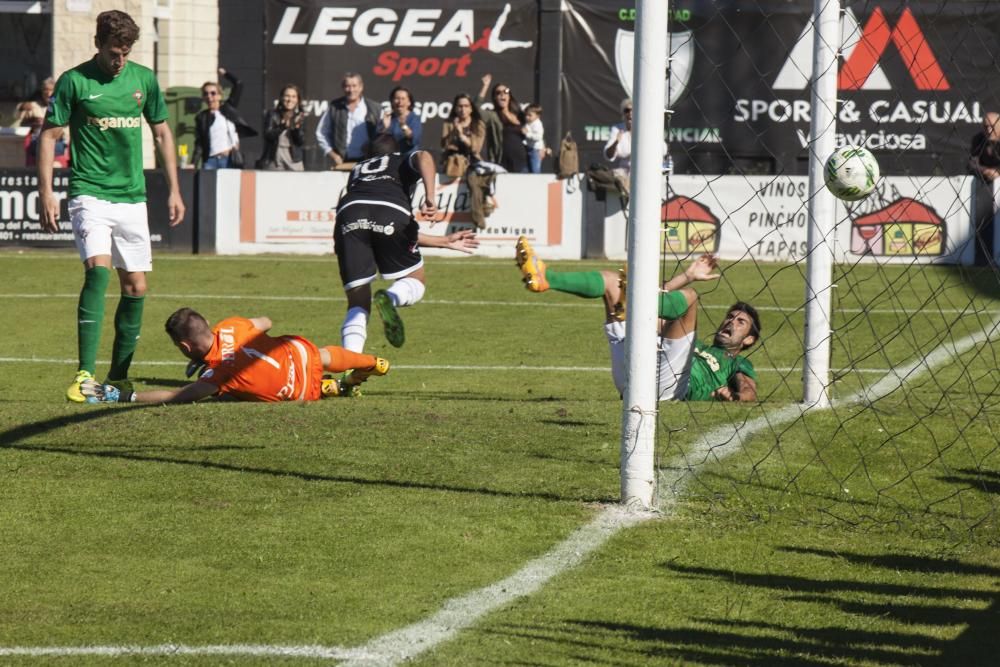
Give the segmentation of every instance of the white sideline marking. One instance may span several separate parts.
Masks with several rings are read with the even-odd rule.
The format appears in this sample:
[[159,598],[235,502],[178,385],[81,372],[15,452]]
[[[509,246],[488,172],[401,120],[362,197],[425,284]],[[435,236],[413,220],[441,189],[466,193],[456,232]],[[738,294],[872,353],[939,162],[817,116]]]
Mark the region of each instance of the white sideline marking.
[[[484,616],[519,598],[533,594],[554,577],[576,566],[621,530],[658,516],[648,512],[633,512],[620,506],[606,507],[591,523],[576,530],[565,540],[506,579],[445,602],[439,611],[426,619],[375,638],[358,648],[346,649],[342,647],[221,645],[199,647],[164,645],[148,647],[24,647],[0,648],[0,656],[143,655],[229,655],[294,656],[335,659],[350,667],[378,667],[394,665],[410,660],[448,640],[478,622]],[[776,410],[742,424],[725,425],[713,430],[696,443],[694,450],[672,462],[673,472],[660,474],[660,489],[666,477],[673,477],[677,486],[710,458],[718,461],[737,451],[738,447],[759,431],[771,428],[821,408],[795,404]],[[870,387],[833,402],[834,407],[879,399],[919,376],[990,339],[1000,325],[998,317],[988,328],[955,342],[945,342],[925,357],[894,369]],[[672,515],[681,488],[674,487],[672,496],[659,498],[661,516]],[[685,460],[691,455],[703,457],[700,463],[689,464]]]
[[[926,356],[889,370],[880,380],[845,397],[833,400],[828,408],[794,404],[751,420],[742,425],[732,424],[720,426],[695,443],[695,448],[684,454],[683,459],[701,457],[700,461],[669,466],[670,472],[661,471],[659,478],[661,490],[680,483],[683,477],[693,472],[697,467],[710,463],[709,459],[718,461],[739,449],[756,433],[766,428],[774,428],[814,410],[822,410],[848,406],[858,403],[875,401],[902,387],[906,383],[961,355],[981,343],[986,342],[997,333],[1000,322],[998,317],[986,328],[954,342],[945,341]],[[673,501],[674,497],[667,498],[660,494],[661,507]]]
[[[610,366],[540,366],[518,365],[474,365],[396,364],[392,368],[404,370],[447,370],[490,371],[516,371],[521,370],[563,372],[610,372]],[[31,363],[72,365],[77,363],[77,359],[36,358],[32,357],[0,357],[0,363]],[[137,360],[132,362],[132,366],[186,366],[188,362],[180,361]],[[885,374],[892,369],[867,368],[857,368],[855,369],[837,369],[833,372],[840,374],[859,373],[872,373]],[[798,367],[755,367],[756,371],[788,373],[803,370]],[[98,365],[110,364],[110,360],[97,360]]]
[[[394,665],[413,658],[451,638],[460,631],[476,623],[480,618],[517,598],[534,592],[550,579],[580,562],[584,556],[622,529],[652,516],[631,514],[622,508],[618,508],[619,515],[607,509],[593,522],[575,532],[570,538],[503,581],[447,602],[439,612],[425,620],[374,639],[362,647],[365,657],[352,659],[344,663],[353,667]],[[766,414],[741,425],[726,425],[713,430],[697,443],[694,451],[680,458],[672,467],[685,466],[675,472],[677,484],[694,469],[683,461],[691,455],[719,460],[737,451],[736,439],[740,444],[758,432],[805,414],[811,408],[795,404]],[[838,405],[878,398],[901,386],[903,382],[931,369],[985,340],[1000,326],[999,317],[989,329],[969,336],[951,345],[944,343],[925,358],[900,367],[870,387],[836,403]],[[674,496],[667,498],[660,497],[660,511],[664,516],[672,514],[679,489],[675,488]],[[587,546],[586,551],[573,560],[560,561],[560,554],[581,548],[580,540]],[[623,517],[635,517],[628,523]]]
[[[155,298],[176,300],[249,301],[307,302],[330,303],[347,303],[344,296],[264,295],[212,294],[169,294],[157,293]],[[544,299],[530,299],[514,301],[490,300],[473,300],[421,299],[420,304],[432,305],[506,307],[579,308],[594,309],[594,299],[583,298],[575,302],[554,302]],[[0,299],[78,299],[80,293],[0,293]],[[866,309],[858,308],[839,308],[838,313],[896,314],[911,317],[924,311],[917,309],[912,310],[885,308]],[[991,315],[1000,314],[1000,310],[975,309],[971,308],[947,308],[934,310],[934,314],[959,314],[964,316]],[[776,306],[760,306],[755,309],[759,312],[775,312],[793,314],[802,312],[801,308],[784,308]],[[730,304],[702,304],[698,307],[704,310],[727,310]],[[112,291],[104,297],[109,300],[118,298],[118,294]]]
[[508,604],[518,598],[533,594],[554,577],[578,565],[591,553],[600,547],[621,530],[657,516],[648,512],[632,512],[620,506],[606,507],[591,523],[574,531],[568,538],[545,554],[529,562],[517,572],[503,580],[444,603],[441,610],[424,620],[380,636],[360,647],[360,655],[343,663],[347,667],[378,667],[398,664],[429,650],[475,624],[484,616]]

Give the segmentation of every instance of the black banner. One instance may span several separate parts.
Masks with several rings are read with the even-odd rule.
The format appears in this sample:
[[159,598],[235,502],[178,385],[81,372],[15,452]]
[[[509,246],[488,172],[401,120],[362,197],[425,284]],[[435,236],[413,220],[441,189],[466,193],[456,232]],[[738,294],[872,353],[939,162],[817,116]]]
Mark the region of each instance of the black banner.
[[[941,3],[930,0],[905,2],[850,2],[843,5],[837,118],[839,143],[864,144],[874,151],[885,174],[964,174],[971,136],[979,130],[983,113],[1000,108],[996,65],[982,45],[995,45],[1000,29],[1000,2]],[[669,25],[671,59],[667,105],[673,109],[667,137],[678,173],[803,173],[807,170],[812,60],[812,2],[672,1]],[[577,137],[584,164],[599,160],[611,125],[621,120],[617,105],[630,94],[635,14],[630,2],[611,3],[600,0],[565,0],[563,16],[564,64],[563,123]]]
[[[42,230],[37,189],[37,172],[32,169],[0,169],[0,246],[55,248],[75,247],[67,206],[67,195],[69,184],[69,171],[56,169],[53,180],[53,189],[60,202],[59,232],[53,233]],[[182,196],[188,209],[182,225],[170,228],[166,203],[168,190],[162,171],[145,171],[151,243],[155,252],[158,248],[190,253],[193,249],[194,229],[194,207],[193,184],[195,172],[181,169],[180,175]]]
[[[360,73],[364,80],[364,95],[388,106],[388,93],[399,84],[412,91],[423,126],[422,148],[438,151],[444,123],[456,94],[463,92],[476,96],[486,73],[492,74],[492,83],[507,83],[520,103],[534,101],[538,36],[538,0],[512,0],[506,3],[484,0],[269,0],[266,7],[265,99],[274,100],[284,84],[295,83],[302,88],[310,121],[307,125],[307,144],[313,145],[316,124],[330,100],[341,96],[341,76],[348,71]],[[323,168],[325,164],[314,148],[309,154],[309,166]]]

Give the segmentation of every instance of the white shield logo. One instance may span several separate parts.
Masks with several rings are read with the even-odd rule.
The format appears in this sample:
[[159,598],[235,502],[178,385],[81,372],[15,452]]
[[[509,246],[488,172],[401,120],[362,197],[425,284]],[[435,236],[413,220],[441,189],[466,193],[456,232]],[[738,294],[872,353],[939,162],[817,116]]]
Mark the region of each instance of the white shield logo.
[[[685,93],[691,72],[695,45],[691,31],[669,33],[668,60],[669,77],[665,97],[665,108],[670,109]],[[634,32],[619,29],[617,33],[615,47],[617,73],[620,82],[628,97],[632,97],[633,92],[634,52]]]

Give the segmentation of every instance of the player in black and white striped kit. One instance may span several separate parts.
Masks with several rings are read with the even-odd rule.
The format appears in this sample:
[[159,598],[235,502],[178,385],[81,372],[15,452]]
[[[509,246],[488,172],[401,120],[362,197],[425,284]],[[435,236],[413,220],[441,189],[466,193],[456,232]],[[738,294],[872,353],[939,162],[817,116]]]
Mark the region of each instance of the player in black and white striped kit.
[[[341,328],[342,346],[354,352],[363,352],[367,334],[367,324],[373,300],[383,321],[386,338],[396,348],[405,343],[405,331],[397,309],[417,303],[425,293],[425,274],[419,246],[448,248],[470,254],[478,244],[474,231],[465,230],[442,236],[422,234],[411,210],[411,198],[415,185],[422,179],[426,195],[419,210],[426,219],[436,215],[436,177],[433,157],[425,151],[399,154],[394,137],[383,134],[374,139],[371,146],[372,157],[357,164],[352,170],[346,193],[338,205],[334,236],[340,274],[348,300],[348,309]],[[372,295],[370,286],[378,274],[394,283],[387,289],[379,290]]]

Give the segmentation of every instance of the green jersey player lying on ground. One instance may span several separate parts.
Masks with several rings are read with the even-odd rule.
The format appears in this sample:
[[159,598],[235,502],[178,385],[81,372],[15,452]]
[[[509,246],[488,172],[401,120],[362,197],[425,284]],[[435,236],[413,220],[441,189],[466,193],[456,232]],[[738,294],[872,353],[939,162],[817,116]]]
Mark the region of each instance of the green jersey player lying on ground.
[[[681,273],[663,283],[659,300],[658,395],[660,400],[698,400],[753,401],[757,399],[756,374],[750,361],[740,354],[760,340],[760,322],[756,309],[741,301],[732,305],[716,331],[711,346],[695,340],[698,294],[687,285],[693,282],[717,279],[717,259],[708,253],[697,258]],[[547,270],[544,262],[538,257],[524,236],[517,240],[516,258],[527,288],[535,293],[552,289],[588,298],[603,298],[606,314],[605,333],[609,344],[614,382],[620,394],[624,394],[626,382],[625,346],[626,334],[624,281],[613,271],[561,272]]]

